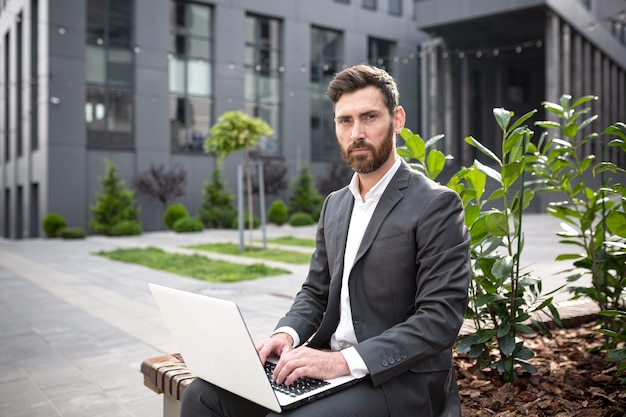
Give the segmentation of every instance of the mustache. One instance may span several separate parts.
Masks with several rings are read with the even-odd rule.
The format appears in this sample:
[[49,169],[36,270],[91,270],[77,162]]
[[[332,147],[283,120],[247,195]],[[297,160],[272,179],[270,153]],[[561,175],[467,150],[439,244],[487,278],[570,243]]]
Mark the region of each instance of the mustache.
[[353,150],[359,149],[363,149],[374,150],[374,148],[372,145],[366,144],[364,140],[360,140],[356,142],[355,142],[348,147],[347,151],[349,152]]

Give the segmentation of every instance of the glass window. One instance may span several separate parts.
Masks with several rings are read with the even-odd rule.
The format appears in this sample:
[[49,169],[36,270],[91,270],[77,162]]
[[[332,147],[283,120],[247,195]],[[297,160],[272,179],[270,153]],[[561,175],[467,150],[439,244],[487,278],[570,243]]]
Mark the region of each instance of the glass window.
[[369,38],[368,43],[368,60],[370,64],[384,69],[391,74],[393,74],[394,67],[393,67],[395,51],[396,51],[396,42],[373,38]]
[[363,0],[362,6],[367,9],[371,9],[375,10],[377,7],[377,0]]
[[212,102],[210,99],[197,97],[189,98],[173,95],[170,98],[170,127],[172,148],[178,150],[203,151],[204,141],[211,126]]
[[108,82],[116,84],[131,85],[133,81],[133,53],[129,50],[113,48],[109,48],[108,52],[107,73]]
[[340,69],[340,60],[343,54],[343,38],[341,33],[336,31],[317,28],[312,28],[311,39],[311,57],[310,64],[311,82],[315,83],[320,82],[327,86],[331,79]]
[[206,5],[184,1],[176,0],[171,2],[170,15],[171,45],[171,54],[169,66],[170,114],[171,144],[173,151],[187,151],[202,152],[204,140],[208,134],[212,118],[212,73],[213,69],[212,60],[212,8]]
[[211,18],[210,9],[204,5],[194,4],[189,4],[187,11],[188,14],[187,19],[187,25],[190,35],[207,38],[210,36],[211,22]]
[[104,48],[97,46],[87,45],[86,52],[86,74],[87,82],[92,83],[98,83],[102,84],[106,83],[106,77],[105,52]]
[[88,146],[96,147],[129,149],[133,147],[134,81],[134,54],[132,50],[132,16],[134,5],[132,1],[124,0],[91,0],[87,4],[86,89],[85,114]]
[[282,37],[281,30],[282,24],[280,20],[268,17],[248,15],[246,19],[246,42],[244,56],[245,75],[244,86],[245,108],[246,113],[262,119],[272,127],[274,134],[270,137],[260,138],[258,149],[261,156],[279,156],[281,152],[280,140],[282,73],[281,69],[282,61]]
[[341,68],[343,53],[343,34],[337,31],[314,27],[311,30],[311,55],[310,59],[311,77],[310,95],[311,99],[311,124],[312,158],[319,161],[330,161],[340,159],[340,154],[337,148],[335,136],[333,115],[331,107],[326,96],[326,90],[330,81]]
[[194,59],[187,62],[187,74],[188,86],[187,91],[189,95],[206,96],[211,96],[211,82],[210,84],[211,77],[210,70],[211,72],[210,64],[206,61],[198,59]]
[[389,0],[389,13],[395,15],[402,15],[402,12],[403,0]]

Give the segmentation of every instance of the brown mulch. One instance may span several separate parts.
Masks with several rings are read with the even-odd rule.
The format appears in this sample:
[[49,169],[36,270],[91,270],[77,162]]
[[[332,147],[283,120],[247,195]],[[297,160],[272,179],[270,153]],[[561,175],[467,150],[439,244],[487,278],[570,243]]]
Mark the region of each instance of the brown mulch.
[[590,352],[603,344],[603,336],[594,331],[600,327],[593,323],[588,323],[575,328],[553,330],[553,339],[539,334],[523,336],[525,345],[535,353],[535,357],[530,361],[539,371],[535,374],[529,374],[520,369],[516,380],[511,383],[505,383],[497,372],[477,369],[473,360],[469,360],[465,354],[455,353],[455,363],[463,417],[500,417],[521,416],[542,417],[546,416],[569,417],[626,417],[626,386],[611,381],[616,371],[616,364],[607,364],[604,354]]

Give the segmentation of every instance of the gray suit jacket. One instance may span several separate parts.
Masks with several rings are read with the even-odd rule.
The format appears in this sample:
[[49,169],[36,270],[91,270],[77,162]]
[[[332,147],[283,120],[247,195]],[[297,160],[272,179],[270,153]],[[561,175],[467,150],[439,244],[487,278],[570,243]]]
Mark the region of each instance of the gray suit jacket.
[[[384,390],[391,416],[460,416],[460,407],[453,367],[451,349],[463,321],[470,275],[469,247],[470,241],[464,222],[462,203],[455,192],[434,182],[411,168],[404,161],[382,196],[365,233],[349,278],[350,299],[355,332],[359,342],[356,348],[368,367],[372,383]],[[329,195],[324,202],[317,230],[317,246],[312,258],[309,273],[289,312],[279,321],[278,326],[291,326],[311,347],[326,348],[339,320],[340,292],[348,225],[354,199],[346,187]]]

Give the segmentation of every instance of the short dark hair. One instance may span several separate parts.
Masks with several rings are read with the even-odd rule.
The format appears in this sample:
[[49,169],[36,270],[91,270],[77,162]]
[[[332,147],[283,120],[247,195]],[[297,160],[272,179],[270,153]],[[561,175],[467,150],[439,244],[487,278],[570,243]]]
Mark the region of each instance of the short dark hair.
[[390,114],[392,114],[399,104],[399,94],[396,83],[392,76],[382,69],[371,65],[360,64],[345,69],[336,74],[332,81],[331,81],[327,90],[327,95],[334,106],[343,94],[352,92],[370,86],[374,86],[380,89]]

